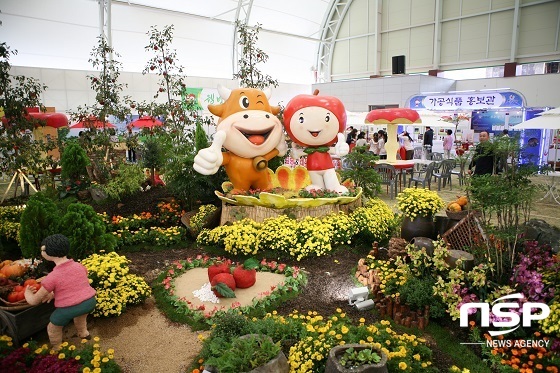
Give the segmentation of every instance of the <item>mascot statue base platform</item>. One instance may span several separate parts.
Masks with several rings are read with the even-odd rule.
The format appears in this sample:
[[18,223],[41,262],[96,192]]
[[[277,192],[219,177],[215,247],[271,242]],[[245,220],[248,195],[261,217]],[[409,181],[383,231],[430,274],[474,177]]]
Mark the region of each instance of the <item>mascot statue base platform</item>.
[[303,218],[307,216],[318,217],[341,211],[348,213],[361,206],[361,188],[351,188],[350,182],[345,182],[353,192],[346,195],[312,198],[303,198],[298,196],[298,192],[310,184],[310,179],[306,168],[299,166],[292,168],[285,166],[281,166],[274,172],[269,170],[270,179],[275,190],[263,192],[254,191],[250,193],[232,194],[232,184],[227,182],[223,185],[224,193],[216,191],[216,195],[222,200],[222,210],[220,225],[248,218],[260,223],[266,219],[284,215],[297,219]]

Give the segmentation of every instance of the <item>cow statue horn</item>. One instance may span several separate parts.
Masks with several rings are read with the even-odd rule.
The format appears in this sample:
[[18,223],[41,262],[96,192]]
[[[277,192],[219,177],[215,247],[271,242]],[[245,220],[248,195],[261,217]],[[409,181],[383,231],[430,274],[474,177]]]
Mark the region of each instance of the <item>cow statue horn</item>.
[[231,90],[221,85],[218,85],[217,89],[220,96],[224,101],[227,101],[231,93]]
[[263,92],[267,98],[268,99],[270,99],[272,91],[271,92],[271,88],[270,86],[268,87],[263,89]]

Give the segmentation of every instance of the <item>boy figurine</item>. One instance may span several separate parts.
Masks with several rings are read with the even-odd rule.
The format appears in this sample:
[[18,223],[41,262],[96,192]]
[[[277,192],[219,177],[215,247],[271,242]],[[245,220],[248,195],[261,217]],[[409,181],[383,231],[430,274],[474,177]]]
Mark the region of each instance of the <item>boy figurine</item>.
[[67,257],[70,247],[68,238],[60,233],[46,237],[41,244],[41,254],[44,259],[55,263],[54,269],[41,282],[41,287],[38,291],[28,286],[25,290],[25,298],[29,304],[36,305],[42,302],[50,302],[54,297],[56,309],[50,317],[50,322],[47,327],[48,336],[53,349],[58,350],[62,342],[63,328],[73,319],[79,338],[91,339],[87,327],[87,315],[96,307],[95,289],[90,286],[87,274],[87,269],[81,264]]

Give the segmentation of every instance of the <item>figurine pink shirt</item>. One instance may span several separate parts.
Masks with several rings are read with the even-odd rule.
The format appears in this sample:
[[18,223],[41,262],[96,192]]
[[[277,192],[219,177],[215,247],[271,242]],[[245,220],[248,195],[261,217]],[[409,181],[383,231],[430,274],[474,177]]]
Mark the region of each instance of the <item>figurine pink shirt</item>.
[[331,155],[342,157],[348,154],[349,147],[345,140],[344,132],[346,125],[346,111],[341,101],[335,97],[327,96],[318,96],[318,89],[311,95],[299,95],[290,100],[284,111],[284,126],[289,136],[295,145],[292,146],[292,153],[295,158],[299,158],[302,154],[298,146],[304,147],[303,153],[307,154],[307,168],[312,183],[305,189],[309,190],[322,189],[334,191],[340,194],[348,192],[347,188],[340,184],[332,160]]

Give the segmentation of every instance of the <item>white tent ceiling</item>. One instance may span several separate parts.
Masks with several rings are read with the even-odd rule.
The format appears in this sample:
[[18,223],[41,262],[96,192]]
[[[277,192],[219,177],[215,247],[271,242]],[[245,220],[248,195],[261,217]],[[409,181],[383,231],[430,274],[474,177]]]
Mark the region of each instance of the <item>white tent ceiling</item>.
[[[137,72],[142,70],[150,56],[143,49],[148,43],[147,33],[151,26],[162,27],[173,24],[175,28],[173,46],[178,52],[178,60],[189,76],[232,78],[233,64],[234,23],[236,19],[247,20],[248,26],[262,25],[258,46],[269,55],[269,61],[259,69],[282,82],[310,84],[314,81],[312,68],[316,65],[319,42],[327,15],[336,1],[328,0],[195,0],[112,0],[111,13],[111,31],[113,48],[121,55],[116,59],[123,63],[123,70]],[[2,39],[12,48],[19,52],[11,61],[12,65],[85,70],[93,69],[88,59],[100,30],[100,7],[97,0],[1,0],[0,13]]]

